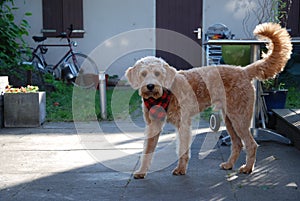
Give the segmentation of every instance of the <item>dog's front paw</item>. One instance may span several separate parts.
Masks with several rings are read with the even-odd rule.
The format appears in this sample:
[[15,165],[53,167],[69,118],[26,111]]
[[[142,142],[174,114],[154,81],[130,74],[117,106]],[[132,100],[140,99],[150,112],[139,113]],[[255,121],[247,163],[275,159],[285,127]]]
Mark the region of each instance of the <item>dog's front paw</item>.
[[253,167],[247,167],[246,165],[242,165],[239,169],[239,171],[240,173],[249,174],[253,171]]
[[177,167],[173,170],[172,174],[173,172],[173,175],[185,175],[186,173],[186,168],[181,168]]
[[231,166],[233,165],[227,162],[225,162],[220,164],[220,168],[224,170],[231,170],[233,166]]
[[146,175],[146,173],[139,172],[135,172],[134,175],[134,179],[144,179]]

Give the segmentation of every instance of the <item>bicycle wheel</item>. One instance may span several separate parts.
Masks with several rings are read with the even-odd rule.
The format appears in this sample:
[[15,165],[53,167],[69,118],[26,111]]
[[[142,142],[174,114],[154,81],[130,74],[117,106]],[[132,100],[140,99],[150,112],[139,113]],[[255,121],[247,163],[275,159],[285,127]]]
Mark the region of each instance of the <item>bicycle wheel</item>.
[[[74,69],[65,69],[65,72],[66,71],[73,74],[74,78],[70,77],[69,76],[70,80],[74,86],[75,86],[83,88],[97,88],[99,82],[98,75],[98,69],[96,64],[91,58],[84,54],[80,53],[74,53],[76,60],[70,55],[66,58],[65,63],[70,65],[69,67]],[[65,76],[64,69],[62,71],[63,76]]]

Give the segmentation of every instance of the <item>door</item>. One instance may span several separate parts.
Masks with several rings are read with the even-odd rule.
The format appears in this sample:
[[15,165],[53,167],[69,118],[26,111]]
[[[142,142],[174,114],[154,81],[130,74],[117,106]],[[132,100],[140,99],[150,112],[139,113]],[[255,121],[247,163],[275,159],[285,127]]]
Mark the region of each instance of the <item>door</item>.
[[202,13],[202,0],[156,0],[156,56],[160,57],[167,61],[172,66],[178,69],[187,69],[201,65],[202,54],[201,41]]

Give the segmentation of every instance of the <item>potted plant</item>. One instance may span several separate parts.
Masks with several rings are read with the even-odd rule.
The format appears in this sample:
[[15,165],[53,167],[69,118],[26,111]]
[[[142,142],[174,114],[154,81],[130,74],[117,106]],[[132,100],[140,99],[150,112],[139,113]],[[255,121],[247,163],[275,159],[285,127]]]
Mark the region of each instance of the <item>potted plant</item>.
[[38,86],[31,86],[16,88],[10,87],[12,86],[7,86],[4,95],[4,127],[38,127],[45,121],[46,113],[46,93],[39,91]]
[[276,76],[276,77],[262,82],[263,91],[264,93],[264,97],[266,105],[268,111],[270,111],[273,109],[283,109],[285,106],[288,90],[289,89],[285,89],[285,85],[283,82],[279,82],[278,79],[279,76]]

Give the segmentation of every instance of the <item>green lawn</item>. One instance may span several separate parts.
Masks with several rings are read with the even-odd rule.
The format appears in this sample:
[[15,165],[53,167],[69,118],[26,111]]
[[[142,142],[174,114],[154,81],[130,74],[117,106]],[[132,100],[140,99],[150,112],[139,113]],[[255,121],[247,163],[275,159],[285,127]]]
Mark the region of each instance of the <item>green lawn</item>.
[[[95,90],[79,89],[70,85],[69,85],[56,81],[54,83],[56,90],[52,92],[47,92],[47,104],[46,108],[47,112],[47,121],[80,121],[101,120],[100,109],[100,99],[99,90]],[[107,98],[107,117],[109,120],[118,119],[124,119],[128,118],[131,113],[138,109],[141,105],[141,99],[138,95],[136,91],[128,87],[120,87],[115,89],[111,88],[106,90]]]
[[[46,108],[47,112],[47,121],[80,121],[101,120],[100,109],[99,90],[82,90],[58,81],[54,81],[54,83],[56,90],[52,92],[47,92],[47,104]],[[136,91],[128,87],[120,87],[113,89],[107,89],[107,114],[108,120],[125,119],[129,117],[132,113],[141,107],[141,100]],[[300,91],[294,88],[289,88],[287,100],[286,104],[286,108],[300,108]],[[208,119],[212,111],[209,109],[202,113],[202,118]]]
[[288,94],[286,102],[286,108],[293,109],[299,109],[300,107],[300,91],[293,87],[292,87],[288,89]]

